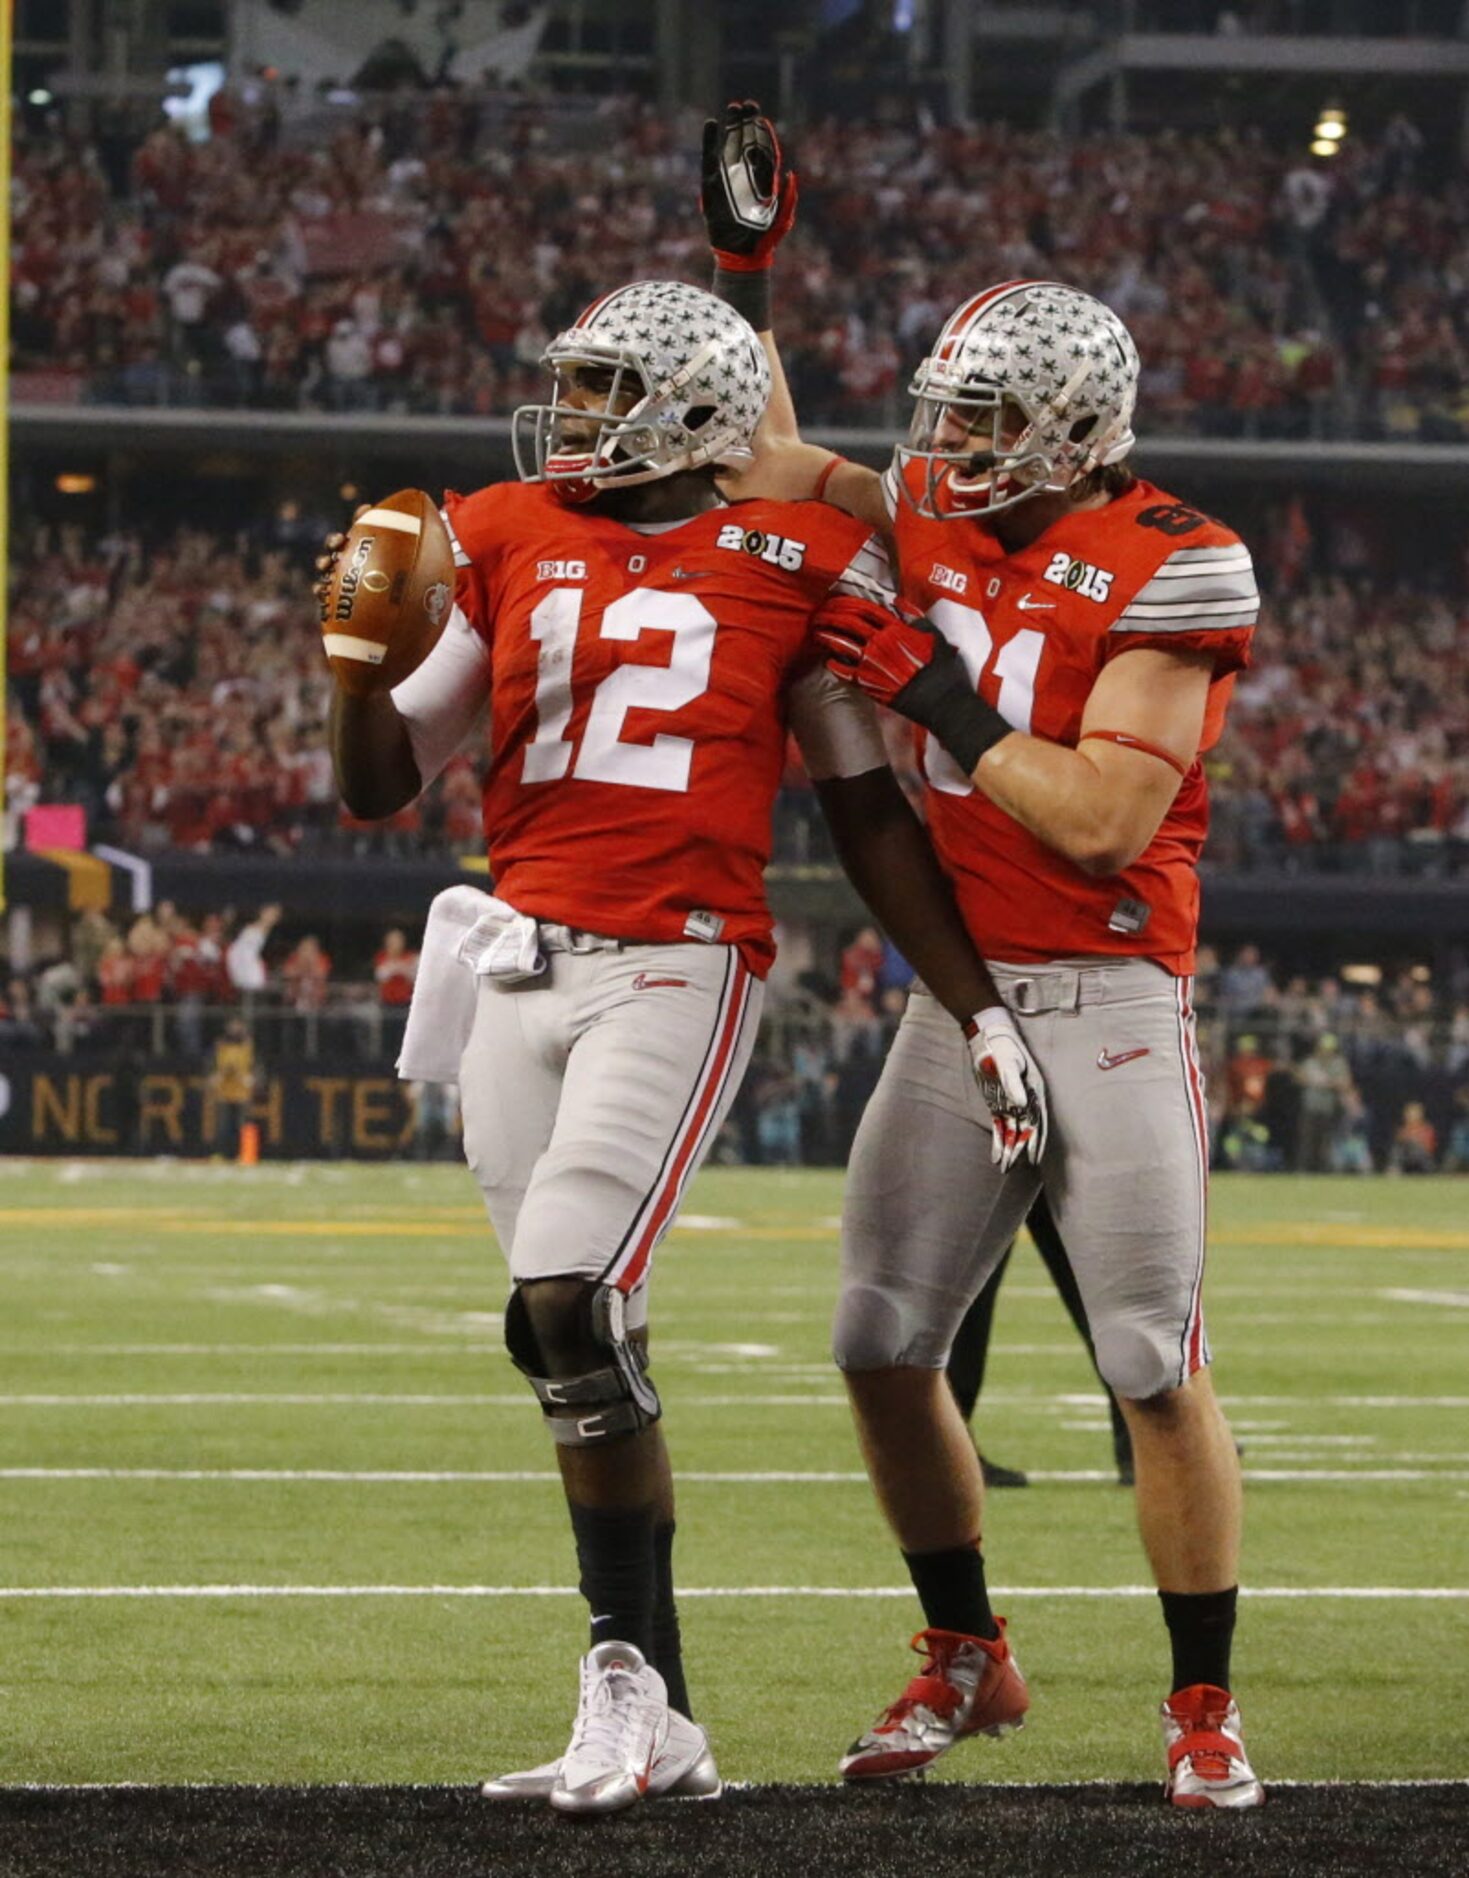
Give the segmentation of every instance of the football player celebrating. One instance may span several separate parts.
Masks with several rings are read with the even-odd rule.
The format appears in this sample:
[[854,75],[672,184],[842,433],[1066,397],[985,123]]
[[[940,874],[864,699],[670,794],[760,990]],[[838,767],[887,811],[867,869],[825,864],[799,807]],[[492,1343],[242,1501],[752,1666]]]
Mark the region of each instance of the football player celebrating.
[[997,1153],[1039,1152],[1044,1102],[1039,1079],[959,917],[949,885],[889,770],[871,704],[823,669],[811,622],[837,596],[882,612],[895,603],[885,551],[868,526],[822,504],[726,503],[715,475],[747,465],[771,384],[765,356],[750,325],[711,294],[672,282],[639,282],[601,297],[547,348],[552,397],[515,414],[516,463],[524,479],[445,501],[459,569],[456,609],[432,652],[393,689],[333,698],[333,749],[342,796],[358,816],[392,815],[440,772],[488,702],[492,726],[483,818],[495,888],[468,1040],[458,1064],[466,1151],[511,1271],[505,1342],[541,1404],[556,1450],[592,1623],[574,1731],[560,1760],[487,1783],[492,1799],[546,1798],[563,1813],[615,1812],[647,1794],[713,1795],[720,1786],[705,1734],[691,1719],[672,1587],[672,1477],[647,1355],[648,1286],[654,1253],[733,1098],[752,1050],[773,946],[762,880],[789,724],[795,732],[855,882],[940,998],[1000,1120]]
[[[1172,1684],[1162,1710],[1169,1801],[1182,1807],[1250,1807],[1262,1801],[1229,1687],[1242,1500],[1236,1451],[1210,1381],[1202,1305],[1208,1141],[1191,992],[1207,793],[1199,756],[1216,741],[1259,607],[1249,552],[1231,531],[1136,477],[1128,463],[1139,358],[1124,324],[1094,297],[1056,282],[1011,281],[972,295],[951,316],[915,377],[912,429],[885,476],[801,443],[788,396],[778,391],[746,491],[821,496],[892,535],[908,616],[897,621],[855,596],[832,596],[819,621],[835,675],[918,725],[929,826],[969,927],[1048,1082],[1052,1129],[1039,1161],[1002,1170],[976,1149],[991,1125],[941,1011],[921,992],[912,999],[850,1158],[835,1339],[874,1487],[907,1560],[926,1618],[923,1671],[841,1760],[849,1781],[921,1771],[962,1737],[1018,1726],[1028,1699],[1002,1624],[991,1612],[980,1545],[981,1471],[943,1374],[954,1331],[1042,1186],[1074,1264],[1101,1371],[1121,1401],[1133,1442],[1139,1521],[1172,1644]],[[771,352],[768,268],[795,201],[771,127],[747,104],[706,130],[704,200],[720,293],[747,313]]]

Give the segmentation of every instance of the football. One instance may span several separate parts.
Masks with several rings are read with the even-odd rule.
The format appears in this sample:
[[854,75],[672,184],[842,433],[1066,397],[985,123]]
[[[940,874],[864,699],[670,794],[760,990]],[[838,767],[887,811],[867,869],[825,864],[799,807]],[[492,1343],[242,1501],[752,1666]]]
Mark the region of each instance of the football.
[[359,696],[394,687],[421,663],[437,641],[452,607],[456,575],[451,540],[435,502],[424,491],[406,488],[364,509],[353,521],[322,590],[321,615],[324,648],[337,681],[347,693]]

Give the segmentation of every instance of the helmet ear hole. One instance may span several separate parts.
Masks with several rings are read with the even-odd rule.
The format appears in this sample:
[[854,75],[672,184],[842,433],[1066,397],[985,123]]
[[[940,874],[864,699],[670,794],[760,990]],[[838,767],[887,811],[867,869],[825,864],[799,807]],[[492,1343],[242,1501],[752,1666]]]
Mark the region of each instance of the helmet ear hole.
[[699,431],[717,415],[717,407],[713,405],[692,406],[686,413],[683,420],[686,428],[693,432]]
[[1068,434],[1070,442],[1078,444],[1088,441],[1094,433],[1097,425],[1097,419],[1094,415],[1081,418],[1073,423]]

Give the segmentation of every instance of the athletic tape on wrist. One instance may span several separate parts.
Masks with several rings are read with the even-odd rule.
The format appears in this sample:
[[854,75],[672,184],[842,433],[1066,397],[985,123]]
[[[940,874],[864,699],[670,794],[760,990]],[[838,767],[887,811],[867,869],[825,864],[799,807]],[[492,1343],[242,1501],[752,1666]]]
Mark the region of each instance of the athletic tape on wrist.
[[736,257],[722,257],[717,252],[712,291],[748,322],[756,332],[770,331],[772,326],[770,273],[768,265],[758,270],[743,268],[737,271],[725,264]]

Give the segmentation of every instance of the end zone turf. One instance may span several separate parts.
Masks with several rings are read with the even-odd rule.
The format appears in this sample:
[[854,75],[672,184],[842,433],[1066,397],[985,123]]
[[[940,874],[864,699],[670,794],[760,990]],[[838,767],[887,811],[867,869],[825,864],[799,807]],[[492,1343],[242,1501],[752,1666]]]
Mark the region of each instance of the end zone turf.
[[182,1878],[183,1874],[365,1878],[411,1873],[420,1878],[760,1878],[908,1878],[915,1869],[1013,1878],[1290,1878],[1381,1869],[1406,1878],[1459,1872],[1469,1834],[1469,1782],[1404,1786],[1306,1785],[1276,1789],[1265,1809],[1244,1816],[1179,1814],[1162,1806],[1156,1786],[1107,1784],[1044,1788],[902,1787],[879,1792],[761,1786],[729,1792],[719,1804],[661,1803],[597,1824],[565,1821],[540,1808],[488,1808],[473,1792],[446,1787],[0,1789],[0,1873],[6,1878]]

